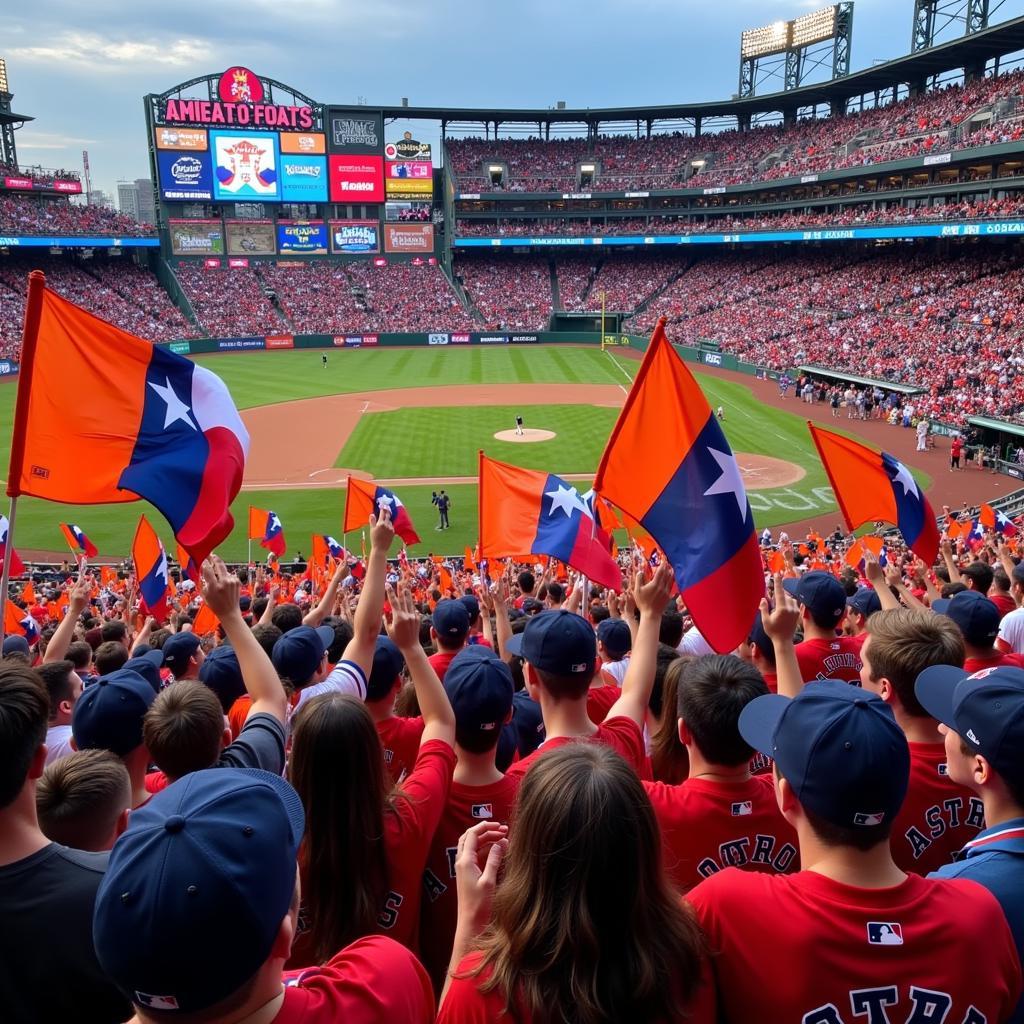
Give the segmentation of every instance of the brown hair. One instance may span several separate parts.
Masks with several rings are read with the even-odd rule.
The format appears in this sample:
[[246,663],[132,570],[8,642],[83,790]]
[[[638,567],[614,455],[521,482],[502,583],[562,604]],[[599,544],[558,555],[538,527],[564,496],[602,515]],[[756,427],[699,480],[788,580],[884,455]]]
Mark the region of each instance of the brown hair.
[[523,779],[503,877],[495,893],[492,922],[477,941],[482,957],[477,973],[482,991],[498,990],[505,999],[507,1013],[515,1017],[515,1008],[536,1024],[600,1024],[610,1021],[677,1019],[698,985],[704,940],[694,917],[669,886],[662,865],[661,840],[652,807],[635,773],[618,754],[601,744],[573,743],[543,756]]
[[48,725],[49,697],[39,674],[27,666],[5,659],[0,666],[0,809],[9,806],[22,790],[35,753],[45,740]]
[[110,751],[91,749],[73,753],[47,765],[37,787],[36,798],[40,828],[50,840],[77,849],[96,852],[107,849],[119,817],[131,804],[131,784],[128,772],[121,759]]
[[963,666],[965,654],[963,637],[954,622],[946,616],[908,608],[880,610],[867,619],[867,632],[870,637],[868,658],[873,680],[888,678],[906,714],[916,717],[930,717],[915,695],[914,686],[918,675],[927,668],[937,665]]
[[114,640],[108,640],[99,645],[94,654],[94,662],[98,675],[104,676],[121,668],[129,659],[129,654],[122,642]]
[[693,656],[683,655],[670,664],[665,674],[662,698],[662,714],[660,722],[651,737],[651,761],[654,780],[670,784],[679,784],[687,778],[689,770],[688,751],[679,738],[677,709],[679,683],[686,665],[693,660]]
[[224,729],[224,714],[218,698],[208,687],[197,681],[179,680],[159,693],[146,713],[143,722],[143,739],[155,764],[173,781],[194,771],[210,768],[215,764],[220,753]]
[[531,665],[530,667],[549,695],[555,702],[579,700],[586,698],[594,672],[584,673],[573,675],[560,675],[539,669]]

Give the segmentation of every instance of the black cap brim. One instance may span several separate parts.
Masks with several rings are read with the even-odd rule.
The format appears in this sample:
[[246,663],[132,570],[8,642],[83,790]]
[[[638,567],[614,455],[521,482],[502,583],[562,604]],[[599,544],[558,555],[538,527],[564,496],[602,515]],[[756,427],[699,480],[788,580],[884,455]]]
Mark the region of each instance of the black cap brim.
[[505,651],[510,654],[522,657],[522,649],[524,633],[513,634],[509,639],[505,645]]
[[738,722],[739,731],[743,739],[753,748],[768,757],[774,757],[774,736],[780,721],[786,710],[792,702],[791,698],[777,694],[764,694],[751,701],[742,709]]
[[956,730],[954,719],[954,692],[958,684],[964,680],[969,674],[962,669],[954,666],[936,665],[925,669],[917,677],[914,688],[915,695],[928,714],[950,728]]

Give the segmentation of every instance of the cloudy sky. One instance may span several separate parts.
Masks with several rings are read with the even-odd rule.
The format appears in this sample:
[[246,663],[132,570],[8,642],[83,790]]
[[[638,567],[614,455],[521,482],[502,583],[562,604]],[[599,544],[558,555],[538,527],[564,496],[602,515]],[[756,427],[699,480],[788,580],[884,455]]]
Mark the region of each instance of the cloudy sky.
[[[323,0],[255,0],[229,5],[183,0],[168,4],[56,0],[12,1],[5,12],[0,56],[6,57],[15,110],[37,118],[16,135],[20,163],[81,169],[83,148],[89,150],[94,186],[113,192],[117,179],[148,176],[142,95],[164,91],[178,82],[240,64],[290,85],[321,101],[395,103],[406,95],[412,104],[552,106],[560,99],[572,107],[717,99],[737,91],[739,31],[818,8],[823,0],[722,0],[705,6],[692,0],[590,0],[579,3],[524,0],[503,4],[449,0],[377,0],[364,4]],[[853,66],[857,68],[907,52],[914,0],[855,0]],[[1005,0],[993,20],[1024,14],[1024,0]]]

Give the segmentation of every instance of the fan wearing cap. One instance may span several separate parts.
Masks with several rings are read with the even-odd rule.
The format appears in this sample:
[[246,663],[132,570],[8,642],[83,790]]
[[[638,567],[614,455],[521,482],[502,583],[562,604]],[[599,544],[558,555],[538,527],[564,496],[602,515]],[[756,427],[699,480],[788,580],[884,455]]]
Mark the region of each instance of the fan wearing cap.
[[465,604],[459,600],[446,599],[438,601],[433,612],[430,634],[432,640],[437,647],[437,652],[429,657],[431,666],[443,682],[446,671],[454,658],[465,646],[470,628],[470,616]]
[[603,722],[609,711],[619,698],[621,683],[629,664],[629,651],[632,645],[632,637],[628,624],[621,618],[609,618],[598,622],[596,630],[599,671],[593,677],[588,694],[588,714],[592,722],[599,725]]
[[[950,778],[977,793],[984,806],[987,828],[966,843],[956,863],[943,866],[930,877],[970,879],[988,888],[998,900],[1012,929],[1019,955],[1024,956],[1024,791],[1024,671],[1012,667],[989,670],[970,676],[952,666],[930,667],[918,677],[915,688],[918,698],[941,724]],[[1024,1020],[1024,1007],[1018,1005],[1013,1021]]]
[[654,681],[661,616],[668,602],[674,578],[668,562],[659,565],[649,583],[638,573],[634,581],[633,596],[641,615],[628,670],[619,697],[600,726],[590,720],[587,709],[589,687],[597,666],[596,636],[586,620],[568,611],[545,611],[532,618],[523,632],[512,637],[508,645],[509,652],[523,657],[527,691],[540,704],[547,738],[535,752],[510,766],[507,774],[522,775],[546,752],[578,739],[602,743],[614,748],[643,777],[650,777],[643,732],[649,700]]
[[421,913],[420,932],[421,958],[429,973],[436,991],[440,992],[454,940],[458,908],[456,894],[454,860],[460,837],[470,828],[484,820],[507,825],[518,790],[519,777],[503,775],[494,762],[503,724],[511,719],[514,687],[511,671],[489,647],[471,646],[459,653],[449,667],[443,684],[455,716],[455,749],[457,761],[447,802],[433,839],[423,877],[426,894]]
[[846,635],[860,639],[863,644],[867,631],[869,618],[882,609],[881,599],[876,591],[871,587],[858,587],[855,593],[847,598],[847,614],[844,626]]
[[784,589],[799,602],[804,639],[795,647],[803,682],[825,679],[841,679],[851,683],[859,683],[861,664],[859,653],[861,641],[853,637],[837,635],[846,614],[847,598],[846,591],[837,578],[825,571],[811,571],[796,579],[790,578],[783,580]]
[[204,659],[204,654],[199,636],[190,630],[176,633],[168,637],[161,648],[165,666],[169,669],[174,680],[198,680],[200,669]]
[[97,1024],[126,1020],[131,1010],[98,963],[92,940],[91,923],[95,895],[107,865],[107,853],[87,853],[50,842],[38,826],[37,789],[44,770],[48,716],[48,695],[37,673],[27,666],[12,663],[0,667],[0,901],[3,924],[0,928],[0,1002],[3,1021],[23,1022],[79,1020]]
[[959,629],[964,639],[965,652],[964,671],[971,673],[1004,665],[1020,668],[1024,667],[1024,656],[1000,652],[994,645],[999,632],[1000,620],[998,608],[982,593],[968,589],[955,594],[952,598],[936,600],[932,607],[935,612],[949,617]]
[[296,933],[299,899],[296,858],[304,833],[303,805],[292,788],[276,774],[250,769],[192,773],[157,795],[149,806],[134,815],[111,853],[108,871],[97,894],[93,924],[96,953],[104,970],[133,1002],[137,1020],[149,1024],[173,1019],[211,1024],[255,1020],[268,1024],[315,1024],[351,1020],[427,1024],[433,1020],[434,1000],[426,974],[410,952],[385,937],[370,937],[335,951],[322,967],[288,976],[282,973]]
[[754,873],[726,867],[687,894],[709,941],[723,1020],[736,1021],[770,1020],[833,1023],[874,1020],[1006,1021],[1021,994],[1021,969],[1010,931],[996,900],[981,885],[961,880],[935,881],[903,873],[891,859],[890,830],[906,795],[910,761],[906,740],[889,707],[878,696],[838,680],[824,680],[804,688],[794,699],[771,694],[755,698],[740,712],[739,732],[750,745],[775,760],[775,794],[783,814],[798,833],[802,871],[789,875]]
[[378,636],[376,643],[373,664],[367,683],[366,706],[378,732],[383,750],[385,766],[392,783],[398,784],[412,768],[417,758],[424,727],[423,717],[403,717],[395,714],[395,702],[402,685],[402,674],[405,662],[400,650],[388,636]]
[[466,607],[469,618],[469,628],[466,641],[467,645],[480,645],[492,647],[490,640],[485,636],[483,629],[483,621],[480,602],[474,594],[466,594],[457,599]]

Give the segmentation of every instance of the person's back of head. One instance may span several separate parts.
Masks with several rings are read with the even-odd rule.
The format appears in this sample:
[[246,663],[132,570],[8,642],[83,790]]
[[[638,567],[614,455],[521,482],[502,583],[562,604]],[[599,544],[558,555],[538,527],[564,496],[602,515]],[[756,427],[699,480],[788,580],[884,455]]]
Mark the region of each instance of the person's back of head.
[[593,628],[582,618],[565,610],[548,610],[531,617],[522,633],[513,635],[508,645],[508,652],[522,657],[527,664],[527,679],[532,682],[538,681],[550,699],[556,702],[585,700],[595,671],[597,659],[597,640]]
[[307,831],[301,857],[304,870],[303,901],[310,911],[313,951],[320,962],[353,940],[376,930],[376,920],[384,894],[386,857],[383,846],[383,814],[388,792],[381,743],[373,721],[363,702],[353,696],[333,693],[312,698],[303,704],[294,717],[289,777],[305,808]]
[[94,662],[98,676],[104,676],[112,673],[122,668],[129,659],[129,652],[121,641],[103,641],[96,650],[94,657]]
[[738,724],[741,712],[752,700],[769,692],[761,674],[752,664],[731,655],[705,655],[689,663],[682,672],[677,695],[678,716],[682,723],[681,739],[687,734],[690,741],[710,764],[732,767],[739,766],[749,761],[755,751],[740,735]]
[[272,624],[258,624],[252,628],[252,632],[257,641],[266,653],[269,658],[272,654],[274,645],[277,641],[283,635],[281,630],[276,626]]
[[8,807],[18,797],[30,775],[35,778],[41,773],[44,759],[41,753],[48,727],[49,703],[46,689],[37,673],[29,667],[5,662],[0,665],[0,811]]
[[102,625],[101,630],[101,638],[103,642],[116,642],[126,646],[127,642],[128,631],[125,622],[118,620],[109,620]]
[[676,785],[686,779],[689,771],[689,752],[680,739],[677,716],[678,694],[682,675],[686,667],[694,658],[690,655],[677,655],[666,667],[662,691],[662,712],[661,719],[651,736],[651,761],[654,780]]
[[532,572],[528,571],[523,571],[518,574],[517,581],[522,595],[525,596],[532,594],[535,586],[535,578]]
[[160,692],[146,713],[143,724],[143,738],[152,760],[169,779],[176,780],[192,772],[212,767],[216,762],[222,746],[224,731],[224,713],[219,699],[212,689],[200,682],[186,680],[177,682]]
[[443,684],[456,719],[456,743],[459,748],[472,754],[481,754],[496,750],[503,724],[511,717],[514,691],[514,685],[511,670],[490,648],[480,645],[465,648],[456,655],[446,673]]
[[285,602],[276,606],[271,617],[271,622],[283,633],[302,625],[303,614],[300,608],[292,602]]
[[684,633],[682,616],[676,609],[669,607],[663,613],[659,633],[659,643],[678,649]]
[[126,824],[132,798],[131,784],[128,772],[120,758],[106,750],[87,750],[75,752],[48,765],[37,785],[36,800],[40,827],[46,836],[53,841],[72,848],[95,852],[109,850]]
[[557,581],[553,581],[547,585],[547,599],[550,607],[557,608],[563,604],[566,598],[565,588]]
[[1010,578],[1002,567],[998,567],[994,571],[993,575],[992,590],[999,595],[1009,597],[1011,590],[1011,582]]
[[994,571],[991,566],[981,561],[973,561],[960,570],[961,576],[969,588],[987,595],[993,583]]
[[93,652],[89,644],[84,641],[74,641],[69,646],[66,655],[67,660],[71,661],[74,667],[75,671],[81,674],[88,671],[92,663]]
[[40,676],[46,688],[49,698],[51,722],[57,719],[59,711],[64,711],[65,716],[70,716],[73,705],[78,695],[74,678],[76,674],[72,662],[68,660],[44,663],[38,670]]
[[861,674],[863,687],[878,693],[888,683],[884,697],[891,691],[903,712],[914,718],[928,718],[928,713],[915,696],[914,687],[919,674],[932,665],[949,665],[962,667],[965,655],[963,637],[954,622],[946,616],[908,608],[877,611],[867,622],[867,638],[861,650],[862,665]]
[[345,651],[354,636],[354,630],[351,623],[338,617],[330,616],[324,619],[322,625],[328,626],[334,630],[334,638],[327,650],[328,664],[335,665],[342,660]]
[[967,657],[985,655],[992,651],[999,631],[1000,615],[998,607],[984,594],[978,591],[968,590],[954,595],[952,599],[936,601],[933,606],[934,611],[949,618],[959,630],[963,638]]
[[502,878],[494,896],[492,923],[479,939],[482,965],[511,1004],[522,1007],[526,1019],[571,1020],[673,1020],[697,987],[704,942],[693,918],[670,889],[664,874],[659,833],[653,810],[635,773],[618,754],[600,744],[575,744],[547,753],[524,777]]
[[450,652],[461,650],[469,633],[470,623],[469,611],[460,600],[444,599],[437,602],[432,615],[432,637],[436,640],[439,650]]

